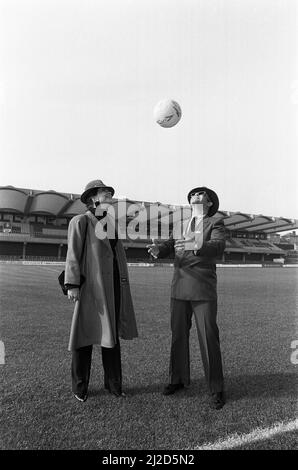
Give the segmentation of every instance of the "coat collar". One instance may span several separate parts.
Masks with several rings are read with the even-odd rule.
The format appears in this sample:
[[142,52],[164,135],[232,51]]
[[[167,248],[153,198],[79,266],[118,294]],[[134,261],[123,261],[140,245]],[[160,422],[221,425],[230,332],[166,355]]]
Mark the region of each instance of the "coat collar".
[[87,209],[86,214],[91,221],[94,226],[96,225],[98,221],[93,213],[89,210],[88,211]]
[[[86,214],[91,222],[94,231],[96,230],[96,226],[99,222],[99,221],[96,217],[92,212],[88,210],[86,213]],[[105,239],[97,239],[99,240],[110,250],[112,251],[110,244],[110,243],[107,237],[103,238]]]

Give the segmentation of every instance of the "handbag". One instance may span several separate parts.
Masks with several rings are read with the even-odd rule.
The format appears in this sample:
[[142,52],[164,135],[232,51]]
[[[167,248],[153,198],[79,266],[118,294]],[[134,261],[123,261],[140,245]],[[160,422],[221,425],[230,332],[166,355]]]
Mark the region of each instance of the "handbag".
[[[65,285],[65,270],[64,270],[59,274],[58,279],[58,281],[64,295],[67,295],[68,291],[68,289]],[[81,262],[82,260],[85,248],[86,237],[87,235],[88,221],[87,219],[85,234],[82,252],[81,257]],[[85,281],[85,276],[81,274],[80,277],[80,283],[79,287],[81,288],[81,287]]]

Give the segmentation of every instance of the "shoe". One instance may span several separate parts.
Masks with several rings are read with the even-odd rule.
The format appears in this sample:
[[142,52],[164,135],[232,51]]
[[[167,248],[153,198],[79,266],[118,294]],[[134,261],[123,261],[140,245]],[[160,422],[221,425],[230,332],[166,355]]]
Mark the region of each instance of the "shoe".
[[163,391],[163,395],[169,395],[173,394],[177,391],[185,387],[183,383],[178,383],[180,384],[169,384],[165,387]]
[[112,390],[109,386],[105,386],[105,390],[111,394],[117,397],[119,397],[126,398],[126,394],[123,392],[119,390],[114,389]]
[[77,400],[81,402],[85,402],[87,399],[87,394],[84,395],[74,394],[74,396]]
[[117,397],[119,397],[126,398],[126,394],[123,392],[118,391],[114,391],[109,393],[111,393],[111,394]]
[[210,407],[213,409],[220,409],[224,406],[225,402],[225,399],[224,392],[217,392],[211,394],[210,403]]

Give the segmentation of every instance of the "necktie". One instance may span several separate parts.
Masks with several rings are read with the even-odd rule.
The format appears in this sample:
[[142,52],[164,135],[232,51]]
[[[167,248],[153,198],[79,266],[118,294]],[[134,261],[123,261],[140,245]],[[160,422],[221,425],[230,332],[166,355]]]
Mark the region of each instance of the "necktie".
[[192,230],[190,231],[194,233],[195,231],[197,220],[196,216],[195,218],[194,216],[191,221],[191,227],[190,225],[191,229]]
[[195,249],[193,250],[195,255],[196,255],[198,251],[197,248],[197,238],[200,237],[201,229],[199,231],[199,226],[201,219],[197,217],[194,216],[191,221],[191,231],[194,235],[194,240],[193,238],[194,243],[194,247]]

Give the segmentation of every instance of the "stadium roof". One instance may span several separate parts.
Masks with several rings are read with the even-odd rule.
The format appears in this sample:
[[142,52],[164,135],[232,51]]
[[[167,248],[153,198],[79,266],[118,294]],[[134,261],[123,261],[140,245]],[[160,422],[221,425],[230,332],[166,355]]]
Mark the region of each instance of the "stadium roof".
[[[0,189],[0,212],[8,212],[26,216],[35,215],[49,215],[55,217],[72,217],[78,214],[85,212],[85,205],[81,203],[79,194],[62,193],[51,190],[46,191],[17,188],[10,186],[2,186]],[[298,228],[298,220],[281,217],[274,217],[261,214],[248,214],[240,212],[232,212],[219,210],[214,217],[223,218],[226,228],[232,231],[239,231],[271,233],[294,230]],[[154,206],[158,207],[160,220],[179,211],[183,208],[183,213],[184,217],[188,216],[190,210],[189,206],[176,206],[154,202],[136,201],[125,199],[126,204],[134,204],[140,211],[145,210]]]

